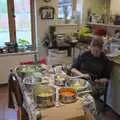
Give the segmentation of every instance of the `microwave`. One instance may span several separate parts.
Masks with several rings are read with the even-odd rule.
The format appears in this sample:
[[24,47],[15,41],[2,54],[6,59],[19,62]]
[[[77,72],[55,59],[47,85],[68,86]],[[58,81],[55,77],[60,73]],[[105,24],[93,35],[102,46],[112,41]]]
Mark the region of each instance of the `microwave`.
[[114,21],[115,26],[116,25],[120,25],[120,16],[118,15],[116,15]]

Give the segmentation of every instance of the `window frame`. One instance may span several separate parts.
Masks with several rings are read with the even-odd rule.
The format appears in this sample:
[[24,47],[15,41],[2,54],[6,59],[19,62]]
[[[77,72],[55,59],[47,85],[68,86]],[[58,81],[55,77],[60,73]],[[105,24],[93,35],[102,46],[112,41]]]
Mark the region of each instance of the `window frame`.
[[[14,0],[7,0],[7,4],[8,14],[8,22],[9,30],[10,42],[15,42],[13,43],[17,42],[16,37],[16,25],[15,21],[16,23],[15,18],[15,11]],[[31,27],[31,38],[32,46],[32,50],[35,50],[36,48],[36,40],[35,29],[36,31],[35,26],[35,0],[30,0],[30,13]]]

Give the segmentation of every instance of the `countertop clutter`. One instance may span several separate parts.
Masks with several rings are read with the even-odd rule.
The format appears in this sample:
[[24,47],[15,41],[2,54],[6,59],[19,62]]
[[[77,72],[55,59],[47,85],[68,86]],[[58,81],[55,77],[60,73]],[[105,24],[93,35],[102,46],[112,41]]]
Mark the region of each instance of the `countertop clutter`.
[[[77,82],[82,80],[81,79],[80,77],[77,77],[78,81],[74,84],[78,84],[77,85],[77,89],[70,87],[69,85],[73,82],[70,82],[73,78],[67,75],[64,71],[64,66],[59,65],[54,67],[50,65],[21,65],[15,69],[15,73],[17,77],[17,80],[20,86],[21,91],[22,91],[24,102],[25,107],[29,115],[30,120],[37,120],[38,117],[40,117],[44,120],[56,120],[54,119],[63,120],[94,120],[93,117],[96,113],[96,109],[94,100],[92,96],[90,95],[91,89],[91,87],[90,87],[87,82],[87,86],[86,86],[86,82],[82,81],[83,82]],[[59,81],[59,83],[65,83],[63,84],[56,84],[56,81]],[[86,87],[82,87],[85,85]],[[76,90],[81,89],[78,91]]]

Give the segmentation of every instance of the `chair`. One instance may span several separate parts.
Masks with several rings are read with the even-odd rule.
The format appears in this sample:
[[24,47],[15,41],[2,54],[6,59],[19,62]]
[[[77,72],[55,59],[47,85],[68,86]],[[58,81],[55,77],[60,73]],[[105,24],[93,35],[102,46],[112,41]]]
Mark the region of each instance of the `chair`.
[[8,81],[8,85],[9,89],[8,88],[9,92],[9,96],[8,107],[11,108],[15,108],[15,109],[17,113],[17,120],[29,120],[27,113],[24,108],[23,105],[23,98],[19,83],[18,82],[16,75],[11,71],[9,75]]

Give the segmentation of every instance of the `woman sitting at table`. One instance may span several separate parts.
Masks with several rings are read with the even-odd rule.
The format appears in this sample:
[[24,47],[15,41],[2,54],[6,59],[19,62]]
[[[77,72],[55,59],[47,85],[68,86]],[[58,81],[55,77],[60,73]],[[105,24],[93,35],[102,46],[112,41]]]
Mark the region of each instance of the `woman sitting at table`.
[[90,75],[92,79],[91,78],[92,82],[91,80],[93,91],[93,95],[96,99],[96,97],[100,97],[104,92],[104,89],[103,89],[106,82],[108,82],[108,80],[110,76],[111,67],[110,62],[105,55],[103,51],[103,42],[102,38],[98,37],[96,38],[94,38],[91,42],[90,46],[90,50],[89,50],[78,56],[77,60],[73,63],[71,71],[74,75],[81,76],[83,76]]

